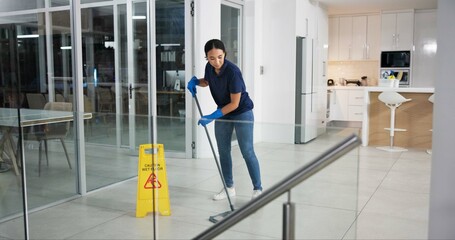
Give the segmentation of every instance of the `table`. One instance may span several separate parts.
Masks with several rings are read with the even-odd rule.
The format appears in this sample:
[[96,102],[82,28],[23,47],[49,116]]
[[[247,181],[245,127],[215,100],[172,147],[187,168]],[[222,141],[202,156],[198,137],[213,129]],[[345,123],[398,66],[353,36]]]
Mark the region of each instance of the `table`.
[[[2,159],[3,153],[6,153],[12,162],[16,175],[19,175],[17,163],[15,146],[12,135],[12,129],[19,127],[18,120],[18,109],[14,108],[0,108],[0,131],[2,134],[0,141],[0,161],[5,161]],[[74,112],[49,110],[33,109],[20,109],[20,113],[21,127],[28,127],[32,126],[56,123],[74,121]],[[83,119],[92,119],[92,113],[83,113]]]
[[[424,132],[431,137],[431,132],[428,131],[431,127],[432,105],[428,100],[428,97],[435,92],[433,87],[400,87],[396,88],[390,87],[364,87],[364,105],[362,125],[362,145],[367,146],[372,143],[372,135],[378,136],[372,128],[372,124],[376,127],[379,118],[388,126],[390,123],[390,111],[385,107],[383,103],[378,103],[377,96],[380,93],[384,91],[395,91],[403,95],[407,98],[413,99],[412,101],[405,103],[399,108],[397,110],[397,121],[404,120],[404,122],[397,122],[401,128],[406,128],[410,130],[405,134],[396,135],[396,143],[406,147],[427,147],[431,144],[431,140],[426,137],[422,137],[422,132]],[[384,139],[375,139],[374,143],[388,145],[389,136],[387,132],[380,129]],[[414,142],[401,143],[399,141],[401,135],[408,140],[410,139],[414,141]],[[374,105],[386,109],[380,113],[378,109],[371,107]],[[413,132],[420,133],[417,135],[413,134]],[[405,111],[403,113],[398,111]],[[415,142],[417,140],[420,142]]]
[[173,114],[173,105],[174,101],[172,96],[177,96],[177,99],[183,96],[184,97],[185,92],[184,90],[180,91],[171,90],[167,90],[165,91],[157,91],[157,94],[166,95],[170,96],[169,97],[170,112],[170,116],[174,115]]

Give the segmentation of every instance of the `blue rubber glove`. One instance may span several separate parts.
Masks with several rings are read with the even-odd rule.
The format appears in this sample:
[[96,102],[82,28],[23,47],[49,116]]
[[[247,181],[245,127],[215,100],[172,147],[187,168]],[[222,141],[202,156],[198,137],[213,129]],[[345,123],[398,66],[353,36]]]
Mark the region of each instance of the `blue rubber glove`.
[[219,118],[223,116],[221,109],[217,109],[217,110],[213,112],[213,113],[209,115],[205,115],[198,121],[198,125],[201,125],[205,127],[208,124],[214,120]]
[[199,85],[200,81],[201,80],[197,79],[194,75],[190,80],[187,85],[187,89],[191,92],[192,96],[195,97],[197,91],[196,90],[196,86]]

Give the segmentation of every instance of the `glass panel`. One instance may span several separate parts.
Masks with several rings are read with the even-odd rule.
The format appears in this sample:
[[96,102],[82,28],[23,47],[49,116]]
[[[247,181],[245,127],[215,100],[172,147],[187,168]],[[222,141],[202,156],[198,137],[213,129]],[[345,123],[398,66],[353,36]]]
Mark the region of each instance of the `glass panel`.
[[[241,19],[240,9],[225,5],[221,5],[221,39],[225,45],[226,51],[226,58],[230,61],[237,65],[242,70],[240,54],[239,50],[241,42],[240,29],[239,27]],[[237,137],[235,132],[233,132],[232,137],[232,141],[236,141]]]
[[239,26],[240,20],[240,9],[225,5],[221,5],[221,40],[224,42],[227,54],[226,58],[241,68],[239,52],[240,34],[240,30]]
[[[23,185],[21,179],[20,167],[21,159],[15,153],[19,131],[18,127],[17,108],[21,107],[24,100],[24,94],[20,89],[19,69],[17,56],[18,56],[17,30],[16,26],[20,18],[10,17],[6,18],[0,18],[1,25],[0,26],[0,83],[2,87],[0,87],[0,185],[0,200],[1,204],[0,211],[0,219],[2,220],[14,216],[18,216],[18,221],[12,224],[7,229],[3,226],[0,228],[1,236],[5,238],[8,236],[12,239],[24,239],[23,216],[23,206],[24,202],[23,193]],[[37,16],[27,16],[27,18],[36,20]],[[5,122],[4,117],[11,118]]]
[[93,143],[112,145],[116,145],[115,129],[116,123],[116,117],[115,113],[116,109],[115,92],[115,71],[114,50],[113,46],[114,40],[113,17],[113,7],[103,7],[82,9],[82,31],[83,53],[84,79],[85,79],[84,94],[88,105],[92,106],[92,111],[94,116],[87,127],[86,137],[88,142]]
[[111,0],[81,0],[81,4],[88,3],[94,3],[98,2],[113,1]]
[[134,58],[133,56],[135,69],[134,76],[135,76],[134,83],[135,89],[134,93],[135,105],[135,128],[136,146],[143,144],[151,143],[150,142],[148,127],[148,103],[149,95],[148,86],[147,55],[148,51],[147,44],[148,43],[147,38],[147,6],[146,2],[141,2],[137,3],[133,3],[133,14]]
[[44,0],[16,0],[12,1],[8,0],[4,0],[0,1],[0,12],[6,12],[24,10],[28,10],[32,9],[43,8],[45,7],[44,2]]
[[51,0],[51,5],[52,7],[67,6],[69,5],[69,0]]
[[53,68],[48,71],[48,75],[51,81],[49,86],[53,86],[52,90],[47,97],[47,99],[51,98],[57,101],[61,101],[62,95],[65,101],[72,102],[73,100],[72,65],[71,37],[70,26],[70,11],[62,11],[60,12],[55,12],[51,13],[52,25],[53,26],[52,33],[52,38]]
[[[290,202],[295,203],[295,239],[356,239],[357,224],[355,224],[358,209],[359,157],[359,148],[356,148],[292,189],[290,193]],[[353,128],[329,128],[326,133],[306,144],[292,144],[266,141],[255,144],[255,148],[260,161],[263,180],[269,188],[296,170],[302,167],[353,133],[359,135],[359,129]],[[283,204],[287,202],[288,195],[284,194],[217,237],[221,239],[228,238],[239,237],[238,232],[245,233],[244,239],[259,235],[270,238],[282,238],[283,222]],[[262,134],[275,137],[282,136],[288,126],[272,124],[257,124],[254,126],[263,129]],[[240,156],[240,152],[235,148],[235,154]]]
[[120,121],[121,146],[129,146],[129,116],[128,118],[129,110],[129,90],[128,67],[128,57],[127,24],[127,9],[125,4],[121,5],[118,5],[118,32],[119,38],[117,42],[119,47],[118,51],[119,61],[119,72],[120,76],[117,80],[120,85],[121,92],[120,96],[115,96],[120,98],[121,103],[120,107],[121,109],[119,118],[121,122]]
[[[129,160],[119,155],[122,150],[117,148],[116,137],[116,88],[114,42],[114,19],[112,6],[87,8],[81,10],[83,22],[82,23],[83,60],[85,85],[84,90],[85,105],[92,106],[93,118],[86,121],[87,126],[85,131],[86,141],[86,156],[87,190],[89,191],[117,182],[135,175],[135,171],[130,171],[128,167],[122,166],[129,166]],[[124,7],[120,7],[120,15],[125,14]]]
[[157,83],[156,81],[157,93],[157,134],[159,143],[163,143],[166,151],[174,151],[185,152],[185,92],[185,66],[184,57],[185,52],[184,37],[185,33],[184,24],[184,1],[164,0],[156,2],[156,41],[157,45],[156,52]]
[[[33,210],[73,196],[77,194],[75,159],[73,143],[73,130],[70,123],[73,119],[72,105],[61,98],[59,103],[49,103],[49,100],[57,101],[57,98],[49,99],[49,93],[54,94],[57,90],[47,88],[52,86],[52,82],[47,82],[47,74],[53,80],[53,67],[61,71],[63,61],[57,60],[50,69],[46,65],[48,56],[53,56],[53,50],[46,47],[48,40],[57,42],[65,34],[62,27],[69,18],[69,11],[55,13],[61,24],[51,25],[52,35],[46,36],[45,29],[46,24],[44,13],[16,16],[1,20],[0,30],[1,80],[5,87],[3,95],[3,107],[21,107],[21,123],[23,135],[23,156],[25,165],[12,159],[21,157],[22,150],[16,151],[19,140],[19,129],[9,128],[5,133],[2,126],[2,138],[9,141],[8,144],[0,144],[0,158],[11,165],[10,171],[1,174],[2,190],[2,204],[7,207],[0,209],[1,218],[10,215],[19,214],[23,212],[21,175],[21,166],[26,174],[28,210]],[[2,235],[5,231],[1,229],[2,237],[21,238],[24,228],[21,221],[16,221],[17,226],[8,227],[8,234]],[[64,114],[66,122],[56,123],[52,122],[59,114]],[[39,233],[31,231],[30,236],[38,238]],[[57,109],[60,113],[51,113],[47,110]],[[30,225],[36,224],[35,220],[30,218]],[[20,87],[18,91],[13,90],[16,84]],[[1,117],[14,115],[2,113]],[[54,108],[54,104],[59,104],[58,109]],[[3,188],[6,192],[3,198]],[[53,47],[60,48],[61,44]],[[7,151],[5,156],[5,146]]]

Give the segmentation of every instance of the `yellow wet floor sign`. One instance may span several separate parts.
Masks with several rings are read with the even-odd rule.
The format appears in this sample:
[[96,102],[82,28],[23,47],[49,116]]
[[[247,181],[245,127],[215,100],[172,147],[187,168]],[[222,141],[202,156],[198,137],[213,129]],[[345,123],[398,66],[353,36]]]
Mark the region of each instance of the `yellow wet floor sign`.
[[171,214],[168,188],[164,155],[164,148],[163,144],[143,144],[139,148],[138,179],[136,213],[136,217],[143,217],[147,215],[147,213],[152,212],[159,211],[161,215],[168,216]]

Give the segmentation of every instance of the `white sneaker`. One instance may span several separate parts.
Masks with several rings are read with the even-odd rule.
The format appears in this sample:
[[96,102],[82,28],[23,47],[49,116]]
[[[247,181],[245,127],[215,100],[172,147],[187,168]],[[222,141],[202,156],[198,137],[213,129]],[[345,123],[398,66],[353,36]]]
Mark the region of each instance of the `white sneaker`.
[[[216,201],[226,199],[227,197],[225,189],[223,188],[219,193],[214,195],[212,199]],[[227,187],[227,191],[229,195],[229,197],[234,197],[236,195],[235,190],[235,188],[233,187]]]
[[262,194],[262,190],[253,190],[252,197],[253,200],[255,198]]

